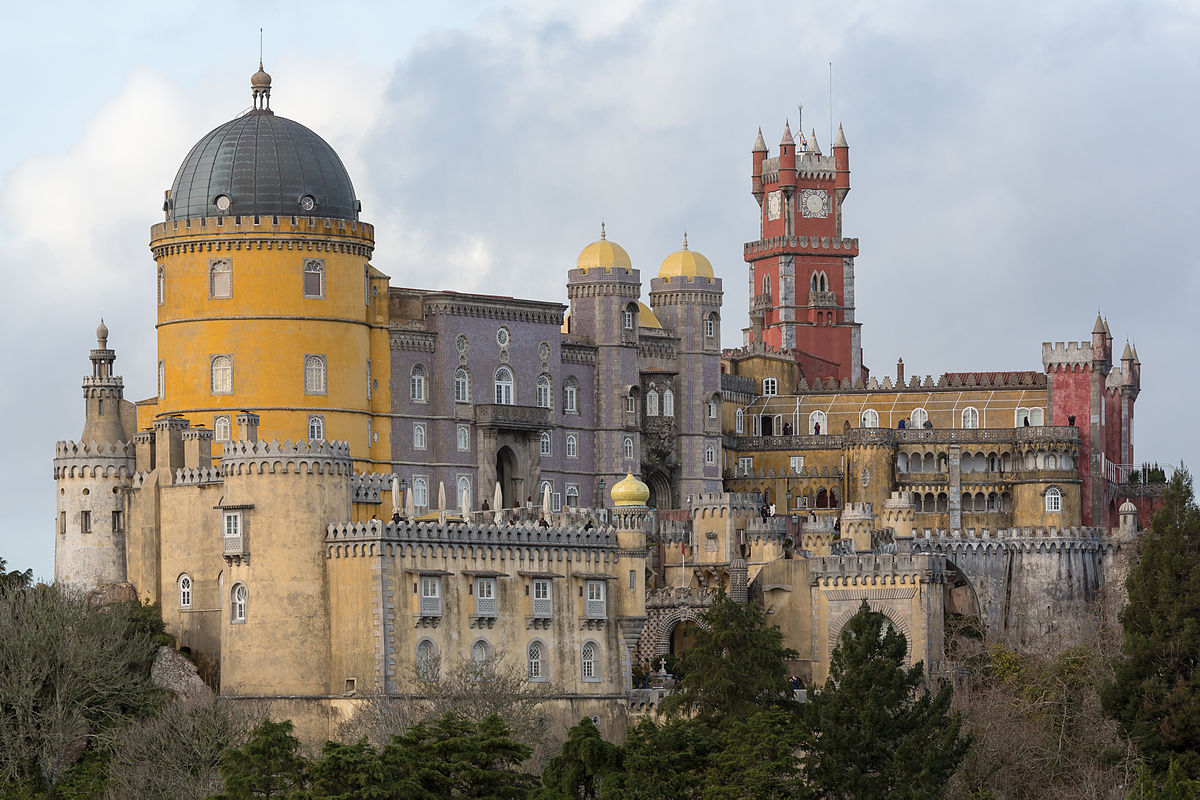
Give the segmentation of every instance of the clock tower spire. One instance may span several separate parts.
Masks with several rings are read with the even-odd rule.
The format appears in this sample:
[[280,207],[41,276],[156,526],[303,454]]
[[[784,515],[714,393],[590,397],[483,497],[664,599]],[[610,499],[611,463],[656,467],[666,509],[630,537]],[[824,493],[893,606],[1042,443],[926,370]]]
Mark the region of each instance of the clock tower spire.
[[749,268],[752,327],[744,330],[746,346],[791,351],[807,380],[833,378],[857,381],[868,376],[862,364],[860,325],[854,316],[854,260],[858,254],[858,239],[842,238],[842,206],[850,187],[847,142],[840,126],[830,155],[822,155],[813,132],[812,145],[798,150],[789,125],[785,125],[778,156],[771,159],[760,134],[752,151],[752,193],[760,207],[760,238],[744,245],[744,256]]

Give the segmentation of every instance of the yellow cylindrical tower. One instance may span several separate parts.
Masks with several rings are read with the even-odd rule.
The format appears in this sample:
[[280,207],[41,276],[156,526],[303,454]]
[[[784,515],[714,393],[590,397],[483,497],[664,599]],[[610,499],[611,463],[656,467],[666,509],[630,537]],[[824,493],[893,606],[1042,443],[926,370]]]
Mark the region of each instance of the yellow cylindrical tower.
[[617,619],[622,641],[622,667],[625,691],[632,688],[631,678],[632,656],[647,618],[645,602],[645,570],[648,553],[647,548],[646,520],[650,511],[646,505],[650,495],[648,486],[629,473],[609,491],[613,506],[611,513],[618,540],[617,563],[618,586],[617,597]]
[[389,381],[386,278],[368,264],[374,247],[373,227],[358,220],[359,205],[350,179],[335,151],[309,128],[274,114],[269,107],[270,77],[260,71],[253,80],[255,108],[205,135],[186,157],[164,202],[165,222],[152,227],[150,244],[157,266],[158,398],[139,404],[138,429],[150,428],[154,417],[173,413],[214,431],[213,456],[220,456],[226,442],[247,438],[236,424],[237,413],[249,410],[260,417],[259,439],[347,441],[360,470],[389,460]]

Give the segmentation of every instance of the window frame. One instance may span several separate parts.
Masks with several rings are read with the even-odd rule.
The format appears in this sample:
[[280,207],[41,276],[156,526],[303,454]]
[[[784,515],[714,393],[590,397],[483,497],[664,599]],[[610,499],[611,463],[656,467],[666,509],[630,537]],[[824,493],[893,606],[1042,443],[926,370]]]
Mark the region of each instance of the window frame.
[[715,448],[711,443],[705,446],[705,465],[710,466],[716,464],[716,453]]
[[[924,423],[928,421],[928,411],[923,407],[918,407],[911,412],[909,419],[912,428],[924,428]],[[918,416],[920,417],[920,421],[918,423]]]
[[624,460],[633,460],[636,455],[632,437],[626,436],[623,441],[623,456]]
[[778,396],[778,380],[774,377],[766,377],[762,379],[762,396],[767,397],[773,397]]
[[244,582],[238,581],[231,587],[230,602],[230,623],[235,625],[246,624],[248,617],[248,587]]
[[428,508],[429,504],[429,490],[428,477],[424,475],[417,475],[413,477],[412,493],[413,492],[414,507],[422,508]]
[[[566,483],[565,496],[566,506],[569,508],[579,508],[580,489],[578,484]],[[574,504],[570,501],[574,498]]]
[[470,452],[470,438],[469,427],[466,425],[457,425],[456,442],[458,452]]
[[[210,394],[215,395],[228,395],[233,394],[234,386],[234,367],[232,354],[228,353],[210,354],[209,382],[210,384]],[[218,361],[227,362],[227,372],[228,388],[222,389],[217,389],[217,375]],[[223,363],[222,372],[226,371]]]
[[552,438],[549,431],[542,431],[539,438],[539,455],[542,456],[547,457],[552,455]]
[[1052,486],[1047,488],[1044,494],[1044,509],[1045,513],[1062,513],[1062,491],[1056,486]]
[[[516,392],[515,387],[515,377],[511,368],[502,365],[495,370],[494,375],[494,399],[496,405],[514,405]],[[506,373],[507,379],[501,378],[501,373]]]
[[663,389],[662,398],[662,416],[672,418],[675,416],[675,398],[673,390],[669,386]]
[[470,374],[466,368],[460,366],[455,370],[454,377],[454,403],[470,403]]
[[578,439],[576,434],[572,433],[568,433],[565,442],[565,456],[569,459],[574,459],[578,458]]
[[[326,295],[325,262],[324,258],[303,258],[302,263],[302,296],[306,299],[324,299]],[[309,288],[309,275],[317,275],[318,285],[316,293],[310,293]]]
[[[209,299],[232,299],[232,259],[227,257],[209,259]],[[216,283],[218,274],[226,276],[225,293],[218,293]]]
[[180,609],[190,609],[192,605],[193,586],[193,582],[191,578],[187,573],[182,573],[177,582],[179,591],[178,598]]
[[540,374],[537,379],[535,389],[535,403],[538,407],[551,409],[552,389],[552,382],[550,376],[546,374]]
[[966,430],[974,430],[980,428],[980,417],[978,409],[973,406],[964,407],[960,415],[961,429]]
[[[472,486],[470,477],[466,475],[459,475],[456,480],[455,484],[456,490],[456,501],[460,509],[465,506],[468,510],[472,508],[473,496]],[[466,498],[464,503],[463,495],[465,491]]]
[[862,411],[860,417],[862,427],[867,428],[878,428],[880,424],[880,420],[878,412],[875,409],[869,408]]
[[[527,677],[529,682],[548,682],[547,656],[548,652],[545,643],[538,639],[534,639],[527,645]],[[535,658],[535,647],[537,651]]]
[[428,372],[423,363],[417,362],[410,369],[410,401],[417,403],[428,403]]
[[415,668],[418,682],[435,683],[440,680],[440,659],[436,643],[430,637],[424,637],[417,642],[415,650]]
[[232,415],[228,414],[215,414],[212,419],[213,441],[220,442],[228,442],[232,441]]
[[427,431],[425,422],[413,422],[412,446],[414,450],[427,450]]
[[580,646],[580,657],[581,681],[587,683],[597,683],[602,681],[600,665],[599,646],[594,640],[588,639]]
[[303,362],[304,395],[327,395],[328,387],[328,379],[327,362],[325,354],[305,353]]
[[[325,416],[322,414],[309,414],[307,420],[307,425],[308,441],[311,443],[315,441],[325,441]],[[313,436],[314,429],[318,431],[319,435]]]
[[[809,416],[809,435],[828,435],[828,427],[827,414],[822,410],[818,409],[811,412]],[[822,431],[818,434],[815,426],[819,424]]]
[[569,414],[579,414],[579,405],[578,401],[579,393],[579,387],[578,382],[573,376],[567,378],[564,382],[564,405],[563,412]]

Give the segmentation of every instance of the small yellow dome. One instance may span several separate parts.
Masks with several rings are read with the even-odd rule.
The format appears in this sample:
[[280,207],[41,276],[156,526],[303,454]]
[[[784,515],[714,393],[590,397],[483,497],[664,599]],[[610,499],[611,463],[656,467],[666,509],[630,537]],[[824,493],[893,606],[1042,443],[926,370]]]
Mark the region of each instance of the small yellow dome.
[[645,506],[651,494],[648,486],[633,476],[631,472],[626,477],[614,485],[611,490],[610,495],[614,506]]
[[643,303],[639,301],[638,305],[639,309],[638,318],[638,327],[658,329],[662,329],[661,323],[658,319],[653,310]]
[[601,238],[585,247],[581,252],[577,260],[577,267],[581,269],[604,268],[610,269],[616,267],[627,269],[632,269],[632,262],[627,252],[620,245],[606,239],[605,227],[602,222],[601,229]]
[[669,278],[677,276],[715,278],[715,274],[711,263],[706,257],[699,253],[688,249],[685,236],[683,249],[675,252],[668,256],[661,264],[658,277],[663,278]]

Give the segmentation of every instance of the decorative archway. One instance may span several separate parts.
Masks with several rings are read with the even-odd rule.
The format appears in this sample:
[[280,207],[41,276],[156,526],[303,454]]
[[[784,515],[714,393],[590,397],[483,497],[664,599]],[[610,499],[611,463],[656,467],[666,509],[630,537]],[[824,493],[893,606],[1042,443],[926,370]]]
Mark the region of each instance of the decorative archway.
[[511,448],[505,445],[498,450],[496,456],[496,476],[501,489],[504,508],[510,508],[520,503],[520,489],[517,457]]
[[[882,614],[904,636],[906,645],[905,660],[908,665],[912,666],[912,636],[909,622],[894,609],[886,604],[876,600],[866,599],[868,606],[872,612]],[[842,630],[852,617],[858,613],[859,606],[856,602],[853,608],[847,610],[830,623],[829,630],[827,659],[831,658],[833,652],[839,643]]]
[[646,483],[651,492],[648,501],[649,506],[660,510],[675,508],[674,498],[669,479],[660,471],[655,471],[647,476]]

